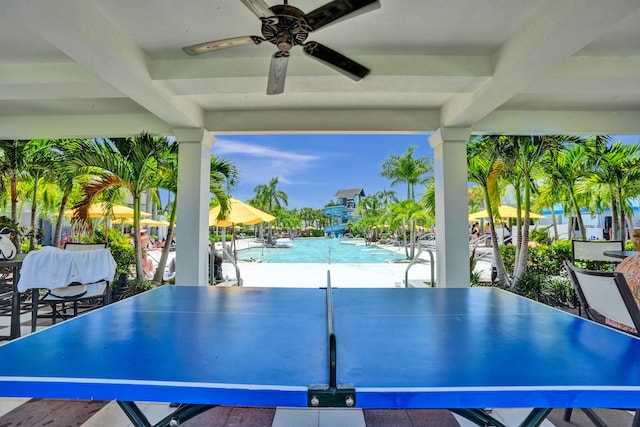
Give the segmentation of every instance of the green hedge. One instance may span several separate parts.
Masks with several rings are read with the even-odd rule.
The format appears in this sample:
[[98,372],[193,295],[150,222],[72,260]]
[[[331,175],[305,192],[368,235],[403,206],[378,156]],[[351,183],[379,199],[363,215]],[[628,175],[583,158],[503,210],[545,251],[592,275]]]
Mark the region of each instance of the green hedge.
[[[528,259],[527,272],[552,276],[564,275],[564,260],[571,260],[572,247],[570,241],[560,241],[549,245],[542,245],[532,246],[528,248]],[[500,251],[508,274],[512,276],[515,264],[515,253],[516,247],[513,245],[502,245]]]

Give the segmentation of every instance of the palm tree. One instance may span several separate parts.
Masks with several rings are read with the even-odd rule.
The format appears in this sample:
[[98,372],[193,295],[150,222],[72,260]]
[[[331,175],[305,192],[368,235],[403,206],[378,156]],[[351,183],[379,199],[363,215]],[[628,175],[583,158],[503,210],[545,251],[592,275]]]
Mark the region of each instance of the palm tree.
[[77,154],[71,161],[73,168],[83,170],[94,175],[92,181],[83,187],[84,199],[75,206],[77,210],[77,220],[88,221],[88,210],[94,199],[103,193],[123,188],[127,190],[132,197],[134,213],[133,221],[134,227],[134,245],[136,260],[136,278],[139,282],[144,280],[144,273],[142,265],[142,249],[140,243],[140,205],[142,193],[156,184],[159,165],[159,155],[167,149],[168,143],[166,137],[158,137],[143,133],[135,137],[123,139],[84,140],[79,143]]
[[[408,259],[412,259],[415,257],[416,237],[416,227],[420,221],[425,224],[432,219],[422,204],[411,199],[407,199],[389,206],[389,212],[387,216],[390,226],[394,229],[402,228],[405,244],[405,253]],[[407,228],[409,233],[409,245],[406,245],[406,234]]]
[[[277,186],[279,182],[279,178],[274,176],[267,185],[259,185],[254,188],[254,197],[252,200],[258,207],[272,214],[276,208],[282,208],[287,206],[288,202],[288,197],[284,191],[278,189]],[[271,222],[268,226],[268,243],[273,243]]]
[[51,140],[33,140],[27,145],[26,156],[26,160],[24,170],[24,178],[28,180],[30,184],[31,208],[29,235],[29,250],[35,249],[37,232],[36,229],[39,185],[44,182],[49,175],[49,171],[53,168],[54,159],[53,152],[56,142]]
[[584,147],[579,140],[564,140],[562,150],[551,150],[546,153],[542,160],[542,164],[546,178],[552,186],[563,189],[571,209],[566,212],[574,212],[577,218],[579,230],[582,236],[586,236],[586,231],[580,210],[587,203],[587,199],[589,195],[588,188],[583,186],[584,190],[580,191],[581,185],[591,173],[591,167],[588,161],[588,154]]
[[407,199],[415,199],[415,187],[417,184],[424,183],[426,175],[432,172],[431,159],[425,156],[414,158],[414,153],[417,147],[415,146],[409,146],[407,153],[400,156],[396,155],[390,155],[382,165],[382,171],[380,175],[391,180],[391,185],[394,186],[402,183],[406,183],[407,189]]
[[312,224],[312,222],[314,227],[318,226],[315,222],[316,218],[316,210],[312,208],[308,207],[303,207],[298,213],[298,217],[303,221],[303,225],[308,226]]
[[59,247],[65,211],[71,195],[76,183],[77,174],[72,171],[68,166],[70,156],[74,153],[77,148],[77,140],[59,140],[55,150],[51,153],[53,157],[52,167],[50,170],[50,176],[56,183],[61,193],[53,236],[52,245]]
[[[18,192],[17,188],[19,175],[24,171],[27,163],[27,153],[29,141],[23,140],[0,140],[0,175],[2,178],[2,187],[6,188],[7,180],[10,187],[11,215],[11,221],[16,227],[19,223],[18,212]],[[20,240],[18,234],[18,230],[16,230],[16,234],[12,234],[12,239],[17,249],[17,253],[21,252]]]
[[210,191],[221,207],[220,212],[219,219],[222,219],[228,213],[229,195],[239,185],[239,172],[236,165],[223,158],[211,156],[210,161]]
[[432,177],[430,177],[427,182],[425,187],[425,191],[422,196],[421,201],[427,212],[431,217],[435,219],[435,213],[436,209],[435,204],[435,179]]
[[[627,234],[622,232],[625,228],[627,214],[632,214],[629,200],[637,195],[637,184],[640,179],[640,145],[623,145],[618,142],[605,150],[599,158],[598,167],[586,181],[591,185],[603,185],[608,187],[611,200],[613,239],[619,239],[626,240]],[[619,218],[617,215],[619,209]]]
[[293,239],[294,235],[294,230],[301,227],[302,223],[300,219],[295,217],[292,212],[286,210],[281,208],[276,208],[274,214],[277,218],[277,222],[280,229],[285,229],[289,231],[289,234]]
[[384,206],[387,206],[398,201],[395,191],[383,189],[383,190],[378,192],[380,198]]
[[175,195],[167,208],[169,215],[169,224],[167,227],[167,233],[165,237],[165,241],[158,264],[152,280],[156,283],[161,283],[164,277],[164,273],[171,247],[170,243],[173,237],[177,211],[177,193],[178,179],[177,175],[178,171],[178,157],[177,152],[179,149],[179,143],[175,142],[171,145],[169,145],[158,153],[158,168],[156,178],[155,186],[165,189]]
[[516,264],[514,270],[514,278],[517,278],[526,271],[528,256],[529,230],[531,202],[531,191],[534,175],[542,160],[543,154],[549,150],[558,150],[561,145],[558,138],[543,136],[512,136],[508,138],[508,154],[514,162],[515,169],[520,175],[523,189],[522,198],[523,206],[517,205],[518,210],[524,209],[522,228],[522,233],[518,237],[516,252]]
[[[485,136],[481,137],[475,137],[470,140],[467,146],[467,157],[468,177],[469,181],[478,184],[483,189],[485,205],[489,216],[489,220],[492,242],[498,242],[495,227],[494,212],[497,212],[497,207],[499,204],[498,181],[499,176],[504,166],[504,161],[501,150],[502,146],[502,137],[496,136]],[[496,267],[498,283],[501,287],[506,288],[510,286],[509,280],[498,245],[494,244],[492,249],[494,262]]]
[[[534,209],[540,211],[546,208],[550,209],[551,213],[552,226],[553,230],[553,239],[557,241],[559,238],[557,219],[555,212],[555,207],[557,204],[568,205],[567,192],[559,183],[554,181],[550,176],[545,176],[542,183],[539,188],[537,197],[533,205]],[[564,209],[565,213],[571,211],[570,209]]]
[[384,206],[381,195],[379,192],[361,198],[356,209],[357,215],[366,216],[366,215],[373,216],[379,215]]

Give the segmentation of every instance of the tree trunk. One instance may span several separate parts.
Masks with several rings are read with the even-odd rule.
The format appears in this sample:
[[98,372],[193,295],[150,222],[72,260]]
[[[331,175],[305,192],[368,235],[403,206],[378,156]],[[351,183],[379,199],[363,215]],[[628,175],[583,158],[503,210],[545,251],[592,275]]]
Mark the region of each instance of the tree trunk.
[[[17,207],[18,203],[17,190],[17,179],[13,172],[11,175],[11,186],[10,184],[11,192],[11,218],[13,224],[18,224],[18,220]],[[16,229],[13,235],[13,242],[16,247],[16,253],[20,254],[21,252],[20,231]]]
[[37,216],[36,218],[37,204],[37,190],[38,188],[37,179],[34,179],[33,192],[31,204],[30,226],[29,247],[30,250],[34,250],[36,246],[36,222]]
[[498,283],[501,288],[508,288],[510,285],[509,280],[503,260],[497,242],[497,234],[495,230],[495,226],[493,217],[493,213],[491,208],[489,194],[487,188],[483,187],[486,208],[489,216],[489,223],[492,242],[495,242],[492,246],[493,259],[496,268]]
[[64,212],[65,212],[69,196],[69,192],[65,191],[63,194],[57,220],[56,221],[54,232],[52,245],[55,247],[59,247],[60,245],[61,234],[64,217]]
[[[626,216],[624,208],[622,192],[622,189],[618,187],[617,190],[617,199],[620,205],[620,223],[621,239],[623,242],[623,246],[629,238],[627,231]],[[629,230],[632,234],[633,227]]]
[[133,198],[134,220],[134,245],[136,265],[136,280],[139,282],[143,282],[145,278],[143,267],[142,258],[142,251],[140,239],[140,195],[134,195]]
[[167,234],[165,237],[165,242],[162,250],[161,255],[153,280],[157,284],[162,283],[164,276],[164,271],[166,267],[169,253],[171,246],[171,242],[173,238],[173,232],[176,215],[176,203],[177,199],[176,197],[172,203],[171,214],[169,220],[169,225],[167,229]]
[[514,281],[526,271],[528,259],[529,226],[530,218],[530,180],[528,175],[525,175],[524,182],[524,187],[525,191],[524,198],[524,208],[525,212],[522,227],[522,240],[518,240],[518,257],[514,271]]
[[[586,235],[586,230],[582,216],[580,212],[580,207],[574,193],[571,193],[571,198],[576,215],[581,236],[582,239],[585,239]],[[571,224],[572,229],[573,228],[573,224]]]
[[615,195],[612,195],[612,229],[610,239],[613,240],[619,240],[621,239],[619,219],[618,208],[617,200]]

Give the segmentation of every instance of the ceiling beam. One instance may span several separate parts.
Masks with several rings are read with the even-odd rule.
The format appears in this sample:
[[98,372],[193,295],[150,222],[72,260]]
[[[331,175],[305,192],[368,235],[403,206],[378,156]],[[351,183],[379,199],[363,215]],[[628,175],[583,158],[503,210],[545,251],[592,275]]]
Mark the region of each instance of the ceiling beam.
[[216,112],[210,112],[206,114],[205,127],[215,133],[222,132],[298,132],[302,133],[313,132],[420,132],[436,130],[439,120],[438,110],[400,109],[337,109],[299,110],[240,111]]
[[499,107],[537,78],[543,76],[605,32],[618,22],[640,7],[640,3],[635,0],[624,0],[603,2],[599,0],[568,0],[564,1],[546,0],[540,8],[520,31],[508,40],[495,54],[495,71],[493,76],[488,82],[472,95],[464,95],[456,96],[443,106],[441,118],[443,127],[467,127],[480,120]]
[[37,34],[75,61],[161,119],[175,127],[199,127],[202,123],[202,111],[193,103],[185,99],[173,98],[170,92],[150,78],[148,68],[149,59],[94,2],[79,0],[54,0],[47,2],[31,0],[24,0],[19,2],[10,2],[3,7],[3,12],[22,22],[24,26]]
[[[371,69],[371,74],[363,79],[364,82],[371,77],[388,76],[428,76],[432,77],[443,76],[484,78],[492,76],[493,71],[492,58],[488,56],[424,55],[370,55],[352,58]],[[234,77],[266,77],[271,57],[267,55],[263,57],[258,54],[252,57],[216,57],[214,53],[203,57],[152,61],[150,68],[153,80],[173,80]],[[292,55],[287,68],[287,76],[333,76],[342,74],[301,53],[299,58]]]
[[151,134],[160,135],[172,135],[172,129],[163,121],[159,119],[154,115],[147,113],[141,114],[117,114],[81,115],[75,114],[71,115],[23,116],[0,116],[0,139],[33,139],[68,138],[130,137],[138,134],[143,130]]
[[609,135],[620,134],[637,135],[640,121],[640,111],[535,111],[527,110],[525,111],[497,111],[493,112],[474,125],[472,133],[479,134],[532,135],[536,134],[593,135]]

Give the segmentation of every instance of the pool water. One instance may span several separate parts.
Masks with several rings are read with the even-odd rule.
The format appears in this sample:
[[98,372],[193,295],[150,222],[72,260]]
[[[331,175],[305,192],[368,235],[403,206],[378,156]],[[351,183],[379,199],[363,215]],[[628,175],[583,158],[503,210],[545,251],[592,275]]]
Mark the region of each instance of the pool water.
[[363,245],[361,240],[356,240],[359,244],[340,243],[343,242],[354,243],[353,239],[305,238],[285,242],[293,246],[289,248],[252,248],[238,251],[238,258],[245,260],[260,260],[266,263],[330,263],[345,263],[384,263],[391,260],[405,259],[406,257],[372,245]]

